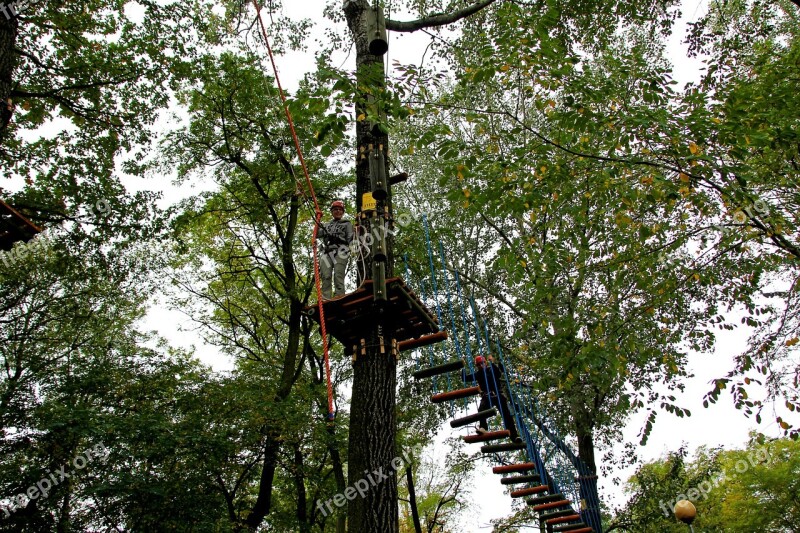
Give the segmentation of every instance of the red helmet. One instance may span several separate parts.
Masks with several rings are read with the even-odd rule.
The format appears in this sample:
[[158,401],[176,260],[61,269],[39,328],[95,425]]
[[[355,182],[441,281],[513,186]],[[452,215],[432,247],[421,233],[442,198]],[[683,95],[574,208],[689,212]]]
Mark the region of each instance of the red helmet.
[[338,207],[342,209],[343,210],[345,209],[344,204],[341,200],[335,200],[331,203],[330,208],[332,209],[336,207]]
[[482,356],[478,355],[480,356],[476,356],[474,362],[475,360],[476,365],[480,365],[486,362],[486,359]]

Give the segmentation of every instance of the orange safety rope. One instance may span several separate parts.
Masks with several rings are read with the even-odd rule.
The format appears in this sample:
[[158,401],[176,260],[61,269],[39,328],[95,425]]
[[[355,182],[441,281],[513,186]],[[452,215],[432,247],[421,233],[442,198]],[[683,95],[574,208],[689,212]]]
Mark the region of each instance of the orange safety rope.
[[315,214],[315,223],[312,238],[312,244],[315,282],[318,301],[318,306],[326,375],[328,402],[328,417],[330,421],[334,419],[333,395],[329,357],[329,347],[326,329],[319,268],[319,262],[317,248],[317,238],[322,212],[319,206],[295,129],[293,120],[287,104],[285,95],[281,85],[276,64],[261,14],[261,8],[257,0],[253,0],[259,23],[275,76],[276,82],[295,146],[306,180],[310,194],[314,204]]

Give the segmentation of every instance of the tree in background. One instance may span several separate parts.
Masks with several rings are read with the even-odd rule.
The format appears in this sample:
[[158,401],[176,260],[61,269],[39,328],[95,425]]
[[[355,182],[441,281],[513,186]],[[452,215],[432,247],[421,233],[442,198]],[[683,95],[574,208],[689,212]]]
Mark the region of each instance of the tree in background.
[[[476,223],[492,228],[494,248],[477,260],[470,244],[460,243],[467,278],[495,301],[485,307],[506,306],[505,321],[517,335],[515,355],[564,429],[577,436],[578,455],[594,472],[596,439],[605,447],[615,440],[627,415],[640,409],[648,411],[641,439],[645,442],[660,409],[687,416],[667,389],[681,389],[690,348],[696,352],[709,351],[719,333],[736,327],[725,314],[734,309],[745,311],[747,325],[771,331],[771,345],[754,336],[749,347],[759,355],[739,357],[734,373],[716,381],[709,402],[742,370],[766,375],[771,398],[785,398],[788,412],[795,411],[796,378],[787,353],[795,343],[791,291],[771,292],[777,279],[796,276],[792,240],[767,226],[794,227],[793,216],[744,190],[742,183],[759,184],[763,198],[794,198],[796,167],[795,117],[769,105],[749,114],[754,97],[743,98],[732,108],[728,95],[745,90],[739,66],[726,58],[733,52],[769,81],[766,68],[793,69],[796,11],[789,4],[764,8],[742,4],[716,9],[696,27],[694,47],[719,51],[710,61],[714,74],[678,93],[673,86],[663,44],[675,14],[667,5],[633,14],[616,34],[605,32],[606,27],[584,25],[561,25],[562,31],[547,32],[548,23],[565,15],[554,3],[543,15],[506,2],[475,17],[455,44],[440,42],[460,81],[454,86],[442,83],[434,98],[409,90],[423,107],[415,140],[401,147],[407,155],[438,160],[426,182],[439,181],[430,191],[451,201],[448,220],[471,213]],[[748,29],[748,42],[732,37],[717,39],[712,30],[722,19]],[[751,414],[760,404],[748,398],[744,385],[759,379],[751,375],[732,387],[736,404]],[[409,88],[432,73],[416,67],[405,71]],[[726,120],[736,122],[737,135],[715,136]],[[749,130],[755,124],[765,140],[755,149]],[[486,270],[470,280],[468,271],[470,263],[483,264]],[[785,128],[771,129],[763,115],[773,115]],[[787,255],[763,253],[761,246],[783,250]],[[529,38],[515,35],[519,27],[528,29]],[[785,430],[791,425],[781,417],[777,420]],[[781,102],[764,93],[759,99]]]
[[797,529],[800,510],[797,499],[800,464],[798,442],[790,439],[769,440],[758,434],[752,434],[745,450],[731,450],[700,448],[691,462],[686,460],[686,451],[681,449],[658,461],[643,465],[628,482],[626,491],[630,497],[623,509],[617,509],[609,531],[616,529],[634,532],[661,531],[686,531],[686,526],[676,521],[672,513],[674,504],[681,499],[691,499],[698,511],[694,527],[702,530],[721,531],[793,531]]
[[190,63],[197,58],[196,47],[207,47],[201,36],[207,35],[218,21],[210,12],[211,2],[179,2],[162,5],[100,0],[79,4],[31,1],[11,19],[0,15],[1,101],[13,100],[14,113],[0,135],[0,162],[15,194],[6,200],[38,225],[46,227],[64,224],[76,237],[102,244],[110,239],[140,239],[153,233],[155,205],[158,194],[123,185],[121,175],[144,177],[144,163],[156,134],[153,126],[176,88],[191,75]]
[[[237,475],[217,480],[229,503],[230,520],[243,529],[257,529],[265,520],[273,529],[306,531],[336,520],[341,531],[344,515],[319,510],[317,503],[345,489],[339,437],[326,423],[328,413],[323,362],[315,332],[302,316],[315,288],[309,243],[314,221],[314,209],[298,171],[293,142],[272,80],[254,65],[265,58],[243,49],[204,58],[196,72],[200,84],[179,95],[189,108],[190,124],[171,133],[165,143],[166,165],[178,165],[180,180],[204,175],[214,180],[215,190],[186,201],[177,212],[174,225],[178,247],[174,256],[174,275],[182,296],[176,295],[177,306],[189,311],[206,340],[237,360],[237,371],[261,382],[262,398],[257,427],[252,428],[250,453],[259,458],[258,463],[236,462]],[[314,128],[326,101],[308,85],[292,98],[299,102],[291,107],[296,120]],[[309,140],[304,138],[306,160],[321,198],[326,198],[342,181],[342,177],[324,169]],[[349,372],[337,349],[334,358],[334,382]],[[348,419],[341,414],[338,424]]]
[[[0,363],[3,370],[0,380],[0,491],[3,497],[0,531],[65,531],[115,528],[148,529],[173,525],[224,523],[223,500],[204,476],[209,457],[224,457],[227,449],[234,448],[238,424],[231,414],[223,425],[209,425],[203,418],[190,415],[198,408],[217,410],[208,394],[199,405],[197,395],[217,387],[215,378],[183,352],[169,349],[155,337],[136,331],[135,322],[142,316],[148,288],[121,263],[109,263],[104,254],[93,254],[91,245],[75,250],[67,236],[53,232],[45,245],[10,267],[0,266]],[[252,421],[252,414],[238,407],[233,412]],[[231,386],[224,396],[234,397]]]

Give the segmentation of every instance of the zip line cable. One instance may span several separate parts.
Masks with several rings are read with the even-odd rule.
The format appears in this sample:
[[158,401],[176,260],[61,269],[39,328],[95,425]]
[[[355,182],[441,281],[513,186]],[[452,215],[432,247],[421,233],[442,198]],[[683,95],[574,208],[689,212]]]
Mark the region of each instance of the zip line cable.
[[[312,245],[315,283],[318,301],[318,310],[320,318],[320,329],[322,338],[325,366],[328,403],[328,419],[332,421],[335,416],[333,405],[333,393],[330,368],[328,335],[326,329],[319,268],[319,260],[317,246],[317,239],[322,213],[310,177],[295,128],[291,113],[288,107],[286,97],[282,87],[274,57],[261,13],[261,7],[257,0],[253,0],[259,24],[275,77],[276,83],[298,156],[314,206],[315,214],[315,222],[312,237]],[[295,177],[299,192],[304,193],[299,182]]]

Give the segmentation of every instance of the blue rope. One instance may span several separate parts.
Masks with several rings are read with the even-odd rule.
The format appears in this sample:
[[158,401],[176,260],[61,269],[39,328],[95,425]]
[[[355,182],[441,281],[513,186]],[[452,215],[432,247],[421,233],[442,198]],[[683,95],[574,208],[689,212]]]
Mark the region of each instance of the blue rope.
[[[444,278],[444,285],[446,293],[448,308],[448,314],[450,319],[453,335],[452,335],[457,356],[462,359],[464,358],[458,338],[458,331],[455,324],[452,302],[450,287],[450,281],[447,274],[444,252],[442,243],[439,240],[439,249],[440,261]],[[454,416],[452,401],[451,403],[451,412]],[[448,382],[449,384],[450,377],[448,373]]]
[[443,248],[441,242],[439,242],[440,260],[442,267],[442,271],[444,278],[444,284],[446,292],[446,296],[448,307],[448,313],[450,320],[452,330],[454,334],[452,336],[457,355],[463,358],[463,356],[458,338],[454,317],[451,294],[449,286],[450,282],[447,274]]
[[[457,291],[457,295],[459,306],[460,316],[466,340],[465,344],[468,360],[472,360],[471,342],[470,335],[465,316],[463,306],[463,299],[460,284],[460,279],[457,270],[455,273],[455,279]],[[440,241],[440,248],[442,255],[444,252]]]
[[[435,366],[434,349],[428,344],[427,349],[429,362],[429,366],[431,367]],[[420,283],[421,293],[421,298],[425,301],[425,281],[423,278]],[[437,376],[433,375],[432,377],[433,387],[433,391],[435,395],[438,392],[437,383]],[[438,302],[437,305],[438,308]]]
[[431,243],[427,220],[427,216],[423,214],[423,222],[426,240],[429,264],[431,275],[431,280],[436,306],[437,318],[440,324],[442,324],[442,319],[439,301],[438,287],[436,281],[435,271],[433,259]]
[[[403,257],[406,279],[409,285],[411,284],[411,275],[408,262],[408,254],[404,252]],[[419,371],[421,367],[420,358],[420,351],[416,349],[413,351],[415,355],[414,357],[415,365],[415,370]],[[421,297],[424,301],[424,296],[420,290]]]
[[476,332],[476,335],[478,339],[478,345],[479,351],[483,352],[485,346],[488,353],[488,345],[485,345],[479,322],[477,315],[474,297],[470,296],[470,305],[471,309]]
[[[461,319],[466,341],[467,360],[469,364],[471,368],[473,356],[471,349],[471,340],[469,330],[464,311],[463,305],[463,301],[458,270],[455,273],[455,279],[457,290],[457,294]],[[465,397],[462,407],[467,408],[467,401]]]
[[[508,392],[508,402],[519,432],[525,441],[527,455],[532,461],[543,483],[547,483],[553,493],[562,492],[560,487],[570,487],[571,501],[579,503],[581,489],[586,495],[590,509],[600,509],[592,489],[592,480],[582,478],[592,474],[584,467],[576,469],[570,460],[557,449],[536,424],[529,425],[525,417],[527,412],[520,406],[528,405],[527,413],[544,421],[544,413],[535,415],[540,410],[530,388],[512,385],[512,378],[517,375],[512,362],[506,359],[499,341],[495,340],[500,363],[505,370],[505,380]],[[439,242],[439,252],[453,344],[457,357],[464,358],[456,324],[450,285],[443,244]],[[473,366],[470,334],[465,312],[459,275],[456,271],[454,279],[459,306],[459,313],[464,331],[468,367],[475,383],[477,369]],[[442,310],[427,216],[423,214],[423,220],[430,271],[438,321],[442,324]],[[482,352],[485,345],[487,359],[491,354],[491,345],[487,322],[479,319],[474,297],[469,297],[477,340],[477,349]],[[599,524],[594,523],[594,513],[579,511],[585,521],[597,531],[601,530]],[[499,395],[500,389],[494,367],[490,364],[490,373],[484,375],[487,380],[487,393],[491,391],[488,380],[490,374]],[[433,349],[428,346],[430,363],[434,366]],[[574,470],[578,471],[578,484],[573,483]],[[423,279],[421,283],[422,298],[425,299],[424,290],[425,284]],[[495,402],[503,415],[499,396]],[[555,430],[551,434],[557,439],[561,438]],[[410,277],[406,255],[406,275]],[[450,378],[448,374],[448,390],[452,390]],[[491,393],[487,395],[492,406]],[[449,406],[453,414],[453,401]],[[436,388],[436,377],[434,377],[434,391]],[[483,331],[479,327],[483,321]]]
[[516,374],[513,368],[506,361],[499,341],[495,340],[499,356],[502,364],[505,370],[505,374],[507,389],[509,392],[511,407],[517,425],[520,426],[522,422],[519,410],[514,402],[511,383],[509,377],[512,373]]
[[[427,248],[431,278],[431,282],[436,306],[436,310],[438,322],[441,326],[443,323],[441,309],[439,301],[438,286],[436,280],[432,251],[429,229],[427,219],[427,215],[423,214],[422,216]],[[433,350],[431,350],[431,366],[434,366],[433,359]],[[434,377],[434,391],[436,391],[436,383]]]
[[490,350],[491,346],[488,329],[488,325],[486,321],[485,320],[483,321],[484,327],[484,337],[485,343],[487,347],[487,350]]

